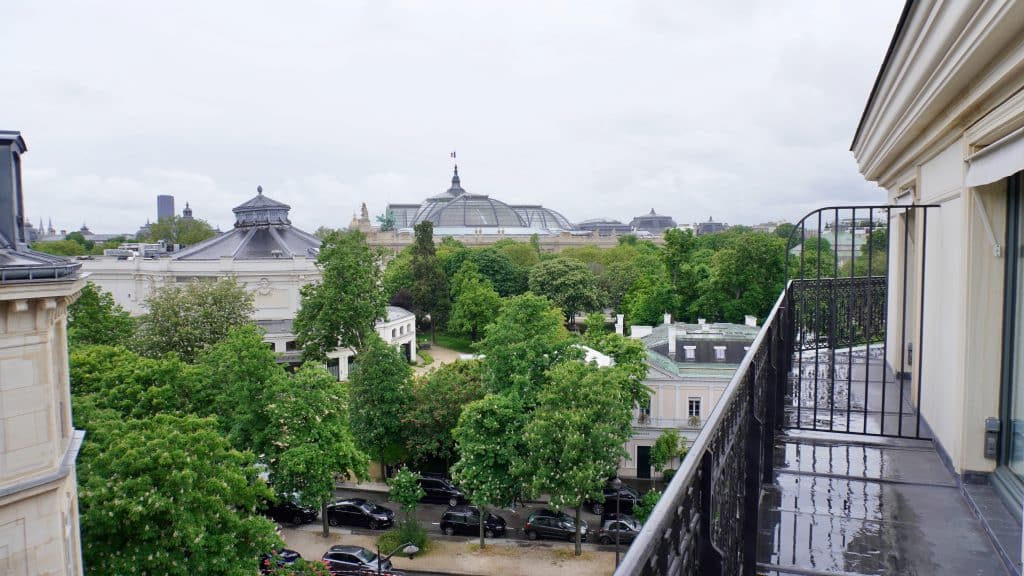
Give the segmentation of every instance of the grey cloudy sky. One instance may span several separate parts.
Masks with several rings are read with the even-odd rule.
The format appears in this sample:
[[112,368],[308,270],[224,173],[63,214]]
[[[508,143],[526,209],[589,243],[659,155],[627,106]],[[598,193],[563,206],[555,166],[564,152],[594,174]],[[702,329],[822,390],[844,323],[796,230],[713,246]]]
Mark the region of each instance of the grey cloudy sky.
[[133,231],[156,212],[156,194],[174,194],[178,212],[188,200],[197,215],[226,230],[234,222],[230,208],[250,198],[259,183],[270,197],[292,204],[292,223],[310,231],[321,225],[344,227],[362,202],[376,215],[390,202],[418,202],[447,188],[451,169],[449,152],[456,149],[464,188],[512,203],[543,203],[575,221],[604,216],[627,220],[652,208],[686,223],[707,219],[746,224],[797,217],[812,208],[839,202],[883,202],[883,192],[860,178],[848,147],[901,10],[898,0],[718,2],[669,0],[568,2],[410,1],[324,2],[12,2],[4,5],[0,31],[8,47],[0,93],[0,129],[22,130],[30,149],[23,161],[28,216],[34,224],[51,217],[56,228],[76,229],[85,221],[94,232]]

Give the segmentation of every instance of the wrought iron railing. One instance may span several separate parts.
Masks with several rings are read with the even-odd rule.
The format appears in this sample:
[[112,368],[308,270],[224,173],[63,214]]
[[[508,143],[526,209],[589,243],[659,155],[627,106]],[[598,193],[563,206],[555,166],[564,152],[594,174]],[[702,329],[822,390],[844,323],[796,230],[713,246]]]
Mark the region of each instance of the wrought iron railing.
[[771,479],[774,425],[780,405],[778,379],[788,373],[789,328],[785,293],[778,301],[694,443],[687,456],[616,572],[621,575],[716,574],[753,574],[756,562],[757,512],[761,483]]
[[918,409],[923,388],[914,376],[912,344],[923,335],[924,283],[928,206],[831,207],[811,214],[794,227],[787,250],[787,271],[790,279],[749,350],[662,497],[616,571],[616,575],[734,574],[755,575],[757,563],[758,508],[762,483],[772,483],[775,433],[785,427],[862,434],[927,438]]

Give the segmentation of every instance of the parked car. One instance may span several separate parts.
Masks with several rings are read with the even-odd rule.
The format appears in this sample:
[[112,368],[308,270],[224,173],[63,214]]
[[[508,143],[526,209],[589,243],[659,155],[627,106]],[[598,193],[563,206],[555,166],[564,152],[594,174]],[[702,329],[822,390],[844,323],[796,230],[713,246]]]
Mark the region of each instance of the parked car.
[[[460,534],[479,536],[480,527],[480,512],[478,507],[469,505],[456,505],[448,508],[442,516],[440,523],[440,530],[447,535]],[[489,512],[484,519],[484,534],[486,538],[503,537],[507,530],[506,520]]]
[[373,530],[387,528],[393,525],[395,515],[393,511],[368,500],[360,498],[353,498],[337,501],[327,506],[328,523],[332,526],[348,525],[365,526]]
[[[575,518],[562,512],[549,509],[540,509],[531,514],[524,525],[523,530],[528,539],[533,540],[540,538],[550,538],[570,540],[575,540],[576,526]],[[580,529],[581,541],[586,541],[589,527],[585,520],[581,520]]]
[[597,531],[596,538],[602,544],[612,544],[616,542],[616,536],[617,534],[619,543],[631,543],[637,536],[642,527],[641,523],[631,516],[624,514],[612,514],[603,519],[601,528]]
[[426,494],[420,501],[446,503],[450,506],[455,506],[466,501],[464,493],[454,485],[451,481],[446,478],[433,476],[420,476],[417,481]]
[[319,516],[317,508],[301,505],[298,501],[298,494],[292,494],[290,495],[278,495],[278,501],[269,505],[266,511],[266,515],[278,522],[285,522],[298,525],[315,521]]
[[322,557],[322,561],[328,566],[331,574],[355,574],[361,571],[371,571],[375,574],[378,569],[387,574],[400,574],[392,570],[392,564],[389,558],[379,561],[376,553],[360,546],[348,545],[332,545]]
[[265,553],[260,556],[259,566],[261,574],[272,574],[276,569],[292,565],[302,558],[298,552],[288,549],[281,549],[270,553]]
[[[586,504],[591,510],[595,514],[599,516],[603,515],[605,511],[625,513],[632,513],[634,506],[640,502],[641,496],[635,489],[623,483],[617,490],[609,483],[604,487],[603,494],[604,496],[603,501],[588,501]],[[618,507],[615,505],[618,500]]]

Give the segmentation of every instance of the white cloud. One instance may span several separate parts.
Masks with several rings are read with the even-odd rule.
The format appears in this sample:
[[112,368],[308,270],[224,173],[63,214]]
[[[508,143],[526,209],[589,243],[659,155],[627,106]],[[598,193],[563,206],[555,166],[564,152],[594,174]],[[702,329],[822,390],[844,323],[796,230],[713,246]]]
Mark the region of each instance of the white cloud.
[[363,201],[374,216],[389,202],[415,202],[448,188],[450,150],[458,150],[465,188],[513,203],[543,203],[577,220],[606,215],[624,220],[653,208],[684,223],[714,217],[734,224],[797,217],[808,207],[830,202],[881,202],[884,196],[861,179],[847,149],[901,8],[892,0],[852,2],[586,2],[370,2],[364,3],[180,2],[160,8],[127,1],[67,4],[57,11],[36,2],[10,6],[0,32],[19,51],[9,61],[0,90],[0,129],[21,129],[31,148],[23,161],[30,218],[52,218],[58,227],[77,228],[85,220],[94,231],[131,231],[155,215],[155,195],[173,193],[179,212],[188,200],[196,215],[224,228],[233,224],[230,208],[250,198],[260,183],[270,197],[293,205],[292,221],[306,229],[345,226]]

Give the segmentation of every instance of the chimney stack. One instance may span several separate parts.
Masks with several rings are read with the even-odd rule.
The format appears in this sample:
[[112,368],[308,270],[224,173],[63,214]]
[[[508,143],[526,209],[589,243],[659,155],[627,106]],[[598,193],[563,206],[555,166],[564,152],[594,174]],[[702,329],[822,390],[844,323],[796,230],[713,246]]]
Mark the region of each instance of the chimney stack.
[[624,335],[624,314],[617,314],[616,317],[617,318],[615,326],[616,333],[619,335]]
[[675,360],[676,351],[677,345],[677,331],[675,323],[668,323],[668,347],[669,357]]
[[26,248],[26,241],[24,227],[24,206],[22,192],[22,182],[20,164],[20,155],[27,150],[25,143],[18,131],[0,131],[0,235],[9,243],[12,249],[19,250]]
[[750,315],[745,315],[745,325],[749,327],[756,328],[757,326],[757,320],[756,316]]
[[672,322],[672,317],[670,313],[665,313],[663,317],[663,323],[667,325],[671,324]]

